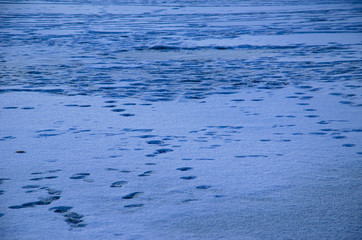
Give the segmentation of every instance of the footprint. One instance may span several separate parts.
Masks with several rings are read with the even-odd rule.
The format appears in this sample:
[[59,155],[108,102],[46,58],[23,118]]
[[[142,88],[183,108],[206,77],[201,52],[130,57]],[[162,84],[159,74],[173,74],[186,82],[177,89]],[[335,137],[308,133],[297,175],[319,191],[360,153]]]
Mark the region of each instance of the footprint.
[[142,135],[138,137],[142,138],[153,138],[158,136],[156,135]]
[[31,202],[25,203],[21,205],[10,206],[9,208],[12,209],[18,209],[25,208],[34,207],[38,205],[48,205],[52,203],[52,202],[60,199],[60,196],[52,196],[50,197],[40,198],[40,200],[38,201]]
[[35,175],[44,174],[42,172],[34,172],[29,174],[33,175]]
[[16,139],[16,137],[10,136],[6,136],[1,138],[0,137],[0,141],[2,141]]
[[160,140],[151,140],[146,142],[149,144],[155,144],[160,145],[158,144],[163,144],[164,142]]
[[318,135],[323,136],[321,135],[325,135],[328,133],[322,132],[310,132],[309,135]]
[[0,185],[3,184],[4,181],[7,181],[12,179],[6,178],[0,178]]
[[[252,158],[265,157],[269,157],[265,155],[241,155],[239,156],[234,156],[237,158],[248,158],[248,157]],[[281,140],[284,141],[289,141],[287,140]]]
[[86,222],[85,224],[83,218],[84,216],[80,214],[73,212],[68,212],[74,207],[66,206],[57,206],[59,207],[55,207],[48,209],[51,211],[56,212],[54,213],[59,213],[65,217],[66,218],[65,221],[66,222],[73,228],[83,227],[87,226]]
[[297,103],[297,105],[304,106],[308,106],[310,104],[308,103]]
[[67,222],[71,227],[76,228],[80,227],[84,227],[88,224],[82,223],[84,222],[83,218],[84,216],[80,214],[73,212],[66,212],[62,214],[66,218],[65,222]]
[[171,149],[157,149],[154,154],[162,154],[174,151]]
[[40,178],[32,178],[28,180],[35,181],[39,181],[45,179],[42,177],[38,177]]
[[21,188],[27,189],[31,189],[40,188],[40,186],[38,185],[26,185]]
[[305,115],[305,117],[310,118],[316,118],[321,116],[318,115]]
[[123,207],[128,208],[135,208],[142,207],[145,205],[143,204],[129,204],[131,205],[126,205]]
[[[210,158],[196,158],[196,160],[201,161],[213,161],[216,159]],[[183,160],[184,160],[184,159],[183,158]]]
[[110,187],[121,187],[129,182],[125,181],[117,181],[113,183],[112,183]]
[[137,176],[141,177],[150,176],[150,174],[154,171],[145,171],[145,172]]
[[308,100],[313,98],[313,96],[303,96],[298,99],[302,100]]
[[57,169],[55,170],[50,170],[44,173],[55,173],[63,170]]
[[339,96],[344,95],[342,93],[334,92],[333,93],[329,93],[329,95],[335,96]]
[[184,177],[180,177],[180,179],[187,180],[192,180],[198,178],[195,176],[182,176]]
[[88,175],[89,177],[90,173],[76,173],[78,174],[74,174],[69,178],[72,179],[85,179]]
[[186,199],[181,201],[183,202],[181,203],[186,203],[196,201],[198,201],[198,199]]
[[213,197],[217,198],[221,198],[225,196],[223,195],[216,195]]
[[67,212],[73,208],[74,207],[66,206],[60,206],[56,207],[53,207],[48,210],[53,211],[57,213],[63,213]]
[[322,124],[323,125],[328,124],[331,122],[329,121],[323,121],[325,120],[317,122],[317,124]]
[[333,131],[338,131],[333,129],[327,128],[325,129],[320,129],[320,131],[328,132]]
[[37,202],[27,202],[29,203],[25,203],[21,205],[10,206],[9,208],[12,209],[18,209],[31,207],[35,207],[37,204]]
[[175,170],[184,171],[188,171],[193,169],[190,167],[180,167],[182,168],[178,168]]
[[126,113],[124,114],[120,114],[121,116],[128,117],[135,116],[135,114]]
[[353,104],[353,102],[349,101],[339,101],[339,103],[344,104]]
[[334,139],[345,139],[347,137],[345,136],[333,136]]
[[142,192],[135,192],[131,193],[122,197],[122,199],[132,199],[144,193]]
[[57,176],[47,176],[49,177],[44,177],[44,179],[54,179],[59,177]]
[[112,168],[107,168],[104,170],[109,171],[118,171],[120,169]]
[[124,112],[126,110],[124,109],[112,109],[113,112]]
[[52,189],[48,187],[43,187],[40,189],[47,190],[49,195],[60,195],[62,191],[60,190]]

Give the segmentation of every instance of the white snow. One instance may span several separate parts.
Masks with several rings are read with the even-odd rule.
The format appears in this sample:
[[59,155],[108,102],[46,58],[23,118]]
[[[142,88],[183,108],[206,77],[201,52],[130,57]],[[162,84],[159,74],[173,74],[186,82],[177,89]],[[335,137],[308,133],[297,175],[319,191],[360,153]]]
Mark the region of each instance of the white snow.
[[301,3],[290,1],[269,1],[265,5],[260,1],[199,1],[110,1],[106,4],[70,1],[24,1],[0,3],[0,88],[0,239],[8,240],[71,239],[173,240],[308,239],[361,239],[361,200],[362,120],[361,47],[360,4],[347,1],[343,4],[325,0]]
[[[59,239],[223,239],[277,239],[290,238],[305,239],[350,237],[357,236],[359,229],[358,212],[360,201],[361,114],[360,107],[338,103],[342,98],[328,93],[356,94],[355,101],[360,101],[359,89],[350,89],[343,83],[309,83],[314,88],[319,87],[319,91],[289,87],[278,90],[257,90],[250,88],[233,95],[213,96],[201,101],[191,100],[153,103],[149,106],[143,106],[141,101],[132,98],[133,105],[122,106],[136,115],[128,118],[102,107],[106,99],[99,97],[80,97],[60,96],[35,93],[6,93],[0,95],[2,107],[17,105],[18,109],[3,109],[1,116],[1,136],[12,136],[17,138],[1,142],[2,161],[1,176],[11,179],[2,184],[5,191],[0,212],[4,213],[2,234],[7,239],[48,239],[55,235]],[[46,195],[45,189],[29,194],[21,186],[33,184],[61,191],[61,198],[49,204],[20,209],[10,209],[7,207],[37,200],[38,196]],[[73,206],[73,211],[83,215],[87,227],[70,230],[61,215],[48,210],[55,206]],[[162,148],[174,150],[151,158],[144,156]],[[57,136],[39,137],[38,131],[53,129]],[[75,173],[91,173],[86,179],[69,179]],[[117,181],[128,181],[122,188],[110,188],[111,184]],[[121,199],[130,192],[144,192],[133,199]],[[150,140],[164,140],[165,147],[145,143]],[[30,181],[32,177],[54,176],[59,178]],[[31,175],[35,172],[45,172],[50,170],[62,170],[52,174]],[[285,97],[306,95],[313,97],[307,100]],[[65,107],[69,104],[88,104],[92,107]],[[196,176],[195,180],[182,180],[181,176]],[[145,204],[136,208],[124,208],[130,204]],[[149,176],[139,177],[144,171],[152,171]],[[182,167],[192,167],[190,171],[177,171]],[[118,107],[129,101],[125,99],[117,102]],[[139,138],[140,135],[156,135],[152,138]],[[208,185],[210,189],[197,189],[201,185]],[[343,144],[356,144],[356,147],[344,147]],[[20,109],[27,106],[35,107],[29,110]],[[312,114],[319,115],[315,118],[306,116]],[[344,135],[345,139],[332,138]],[[304,109],[316,109],[310,113]],[[317,124],[324,120],[329,124]],[[245,99],[245,101],[231,101],[236,99]],[[294,95],[297,91],[305,95]],[[21,150],[26,153],[14,153]],[[310,104],[304,106],[297,103]]]

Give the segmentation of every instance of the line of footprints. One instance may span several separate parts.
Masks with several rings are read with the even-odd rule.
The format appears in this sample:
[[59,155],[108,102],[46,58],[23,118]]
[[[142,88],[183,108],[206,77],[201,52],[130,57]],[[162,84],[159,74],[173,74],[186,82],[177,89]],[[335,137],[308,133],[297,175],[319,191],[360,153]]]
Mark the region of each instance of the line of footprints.
[[[60,199],[62,191],[51,188],[47,186],[43,186],[36,184],[30,184],[22,187],[26,193],[39,193],[43,195],[39,197],[38,196],[38,200],[24,203],[19,205],[15,205],[8,207],[11,209],[15,209],[32,208],[32,207],[49,205],[56,201]],[[55,206],[48,209],[53,212],[61,215],[65,218],[65,222],[72,228],[79,228],[87,226],[83,215],[72,211],[73,206]],[[48,176],[49,174],[53,174],[62,170],[52,170],[44,172],[35,172],[31,173],[30,181],[38,182],[40,181],[58,178],[58,176]],[[90,183],[94,181],[88,178],[90,175],[90,173],[76,173],[69,177],[70,179],[75,180],[82,180]],[[127,200],[136,198],[145,192],[136,191],[122,196],[122,199]],[[112,188],[120,188],[127,184],[127,181],[116,181],[109,186]],[[137,208],[145,206],[141,203],[137,203],[133,204],[127,204],[123,206],[126,208]],[[106,168],[105,171],[115,171],[123,173],[128,173],[132,171],[120,170],[113,168]],[[146,171],[138,175],[140,177],[145,177],[150,176],[154,171]],[[182,167],[175,169],[179,171],[184,172],[192,170],[192,167]],[[187,180],[191,180],[198,178],[195,176],[181,176],[180,179]],[[208,185],[201,185],[196,187],[198,189],[208,189],[212,187]],[[146,165],[157,165],[154,163],[146,163]],[[182,202],[187,202],[192,201],[189,199]],[[2,179],[5,180],[12,180],[10,179]],[[3,190],[2,194],[6,192]]]

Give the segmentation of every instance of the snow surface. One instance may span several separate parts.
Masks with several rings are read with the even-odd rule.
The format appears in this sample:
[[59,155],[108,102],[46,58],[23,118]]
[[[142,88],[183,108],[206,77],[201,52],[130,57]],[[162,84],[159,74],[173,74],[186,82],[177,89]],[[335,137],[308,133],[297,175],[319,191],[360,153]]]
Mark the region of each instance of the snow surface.
[[196,2],[190,1],[109,1],[105,3],[79,1],[21,1],[1,3],[0,63],[0,238],[8,240],[23,239],[176,239],[360,239],[362,235],[361,180],[362,140],[361,27],[359,23],[362,5],[355,1],[273,1],[267,2],[233,1],[229,3],[214,0]]

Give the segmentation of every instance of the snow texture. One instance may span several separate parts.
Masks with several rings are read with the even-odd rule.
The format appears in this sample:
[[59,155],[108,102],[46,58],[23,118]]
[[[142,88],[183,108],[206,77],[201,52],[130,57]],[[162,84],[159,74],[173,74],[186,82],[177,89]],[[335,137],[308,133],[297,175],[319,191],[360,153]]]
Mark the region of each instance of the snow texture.
[[8,240],[69,239],[175,240],[192,239],[362,239],[361,220],[362,101],[361,64],[362,49],[362,5],[357,1],[307,0],[247,1],[206,0],[196,1],[136,1],[31,1],[19,0],[0,2],[0,239]]

